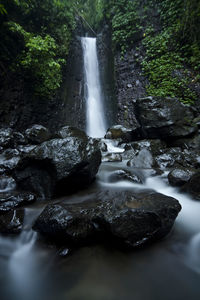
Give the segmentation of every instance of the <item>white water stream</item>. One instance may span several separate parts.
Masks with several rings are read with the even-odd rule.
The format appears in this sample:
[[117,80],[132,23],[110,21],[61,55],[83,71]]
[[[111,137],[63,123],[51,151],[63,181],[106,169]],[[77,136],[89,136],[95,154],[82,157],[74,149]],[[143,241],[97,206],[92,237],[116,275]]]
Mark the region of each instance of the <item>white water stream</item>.
[[81,38],[82,43],[84,62],[85,77],[86,85],[85,91],[86,105],[86,128],[87,134],[91,137],[97,138],[101,138],[105,135],[106,131],[106,125],[103,105],[101,88],[100,81],[99,68],[97,54],[96,38],[86,37]]

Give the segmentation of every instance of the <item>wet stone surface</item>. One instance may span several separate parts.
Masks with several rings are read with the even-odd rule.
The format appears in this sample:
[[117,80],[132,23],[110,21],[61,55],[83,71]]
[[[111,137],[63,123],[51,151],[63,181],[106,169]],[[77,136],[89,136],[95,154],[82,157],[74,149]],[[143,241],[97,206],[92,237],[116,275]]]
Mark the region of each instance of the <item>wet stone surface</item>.
[[177,200],[149,190],[136,193],[126,191],[122,192],[106,191],[95,193],[88,196],[88,200],[82,203],[71,204],[63,203],[59,203],[47,206],[35,222],[34,229],[46,237],[52,240],[56,243],[69,244],[77,245],[81,243],[86,243],[100,238],[109,242],[114,239],[119,246],[125,245],[131,247],[136,247],[161,238],[167,234],[171,229],[181,207]]

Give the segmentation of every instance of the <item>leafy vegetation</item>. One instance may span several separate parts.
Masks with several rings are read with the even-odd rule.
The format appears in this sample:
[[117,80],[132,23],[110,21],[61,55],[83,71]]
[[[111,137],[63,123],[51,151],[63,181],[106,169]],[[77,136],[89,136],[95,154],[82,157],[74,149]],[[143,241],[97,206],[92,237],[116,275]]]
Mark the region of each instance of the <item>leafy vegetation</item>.
[[[1,29],[0,38],[1,42],[0,67],[5,74],[5,70],[14,74],[21,74],[29,84],[33,87],[33,91],[36,95],[49,98],[53,95],[62,82],[62,66],[66,63],[72,32],[75,27],[75,23],[74,12],[70,1],[54,0],[46,0],[42,1],[36,0],[11,0],[2,2],[1,4],[6,13],[0,15],[0,23]],[[9,69],[6,68],[8,64]]]
[[151,5],[157,5],[161,18],[162,26],[161,30],[157,34],[152,27],[146,29],[146,34],[143,43],[146,50],[146,57],[142,64],[144,72],[148,75],[150,84],[147,88],[147,92],[151,95],[164,96],[178,97],[182,102],[190,104],[196,100],[196,94],[190,87],[192,82],[200,80],[197,72],[195,72],[200,70],[199,58],[200,42],[198,33],[199,20],[198,16],[200,11],[199,1],[193,1],[193,6],[191,6],[191,2],[187,0],[183,1],[178,0],[174,1],[170,0],[157,1],[151,1]]
[[[145,52],[144,59],[142,63],[143,72],[148,76],[149,82],[146,90],[149,95],[178,97],[182,101],[186,103],[193,103],[197,97],[195,93],[191,88],[191,83],[199,82],[200,78],[199,72],[200,70],[200,4],[199,0],[151,0],[147,1],[125,0],[118,0],[114,1],[104,1],[104,14],[111,24],[112,30],[113,44],[115,49],[120,49],[123,58],[126,51],[137,43],[138,39],[143,40],[143,47],[138,50]],[[156,13],[161,24],[156,26],[152,20]]]

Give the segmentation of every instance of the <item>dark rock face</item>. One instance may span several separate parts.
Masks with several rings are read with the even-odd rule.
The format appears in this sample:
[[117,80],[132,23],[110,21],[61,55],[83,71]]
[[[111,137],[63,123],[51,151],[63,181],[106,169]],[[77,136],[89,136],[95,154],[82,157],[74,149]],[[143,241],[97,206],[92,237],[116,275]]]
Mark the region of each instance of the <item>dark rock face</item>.
[[15,172],[15,178],[18,184],[24,189],[37,193],[42,198],[46,197],[50,198],[52,195],[55,188],[59,194],[86,186],[91,183],[94,179],[101,161],[101,154],[98,146],[99,144],[97,140],[89,139],[83,132],[81,136],[77,137],[73,136],[67,137],[63,139],[53,139],[45,142],[35,147],[30,151],[25,153],[18,166]]
[[0,233],[3,234],[16,234],[21,232],[23,226],[24,214],[24,210],[22,209],[18,209],[20,210],[15,210],[5,213],[2,215],[0,215]]
[[200,179],[200,172],[195,173],[193,176],[192,176],[188,182],[188,183],[185,184],[182,189],[183,192],[186,192],[192,195],[195,200],[200,200],[200,183],[199,185]]
[[29,142],[33,144],[39,144],[49,139],[50,138],[50,134],[48,129],[45,127],[44,126],[35,124],[35,125],[32,126],[25,131],[25,135],[28,141]]
[[169,183],[173,186],[182,186],[188,182],[191,178],[193,174],[194,176],[195,171],[193,170],[183,169],[177,168],[173,170],[168,174],[168,179]]
[[113,238],[118,241],[119,245],[125,244],[132,247],[136,247],[151,241],[159,239],[166,235],[171,229],[181,207],[178,201],[173,198],[162,195],[153,191],[145,191],[137,194],[127,191],[123,192],[105,191],[90,195],[88,201],[74,204],[60,203],[53,205],[48,205],[37,219],[34,225],[34,229],[52,240],[65,244],[86,242],[89,239],[90,240],[102,235],[104,239],[108,238],[109,240]]
[[35,201],[36,199],[35,195],[30,193],[14,191],[10,192],[8,192],[0,193],[0,213],[7,212],[12,210],[15,208],[20,206],[29,204]]
[[144,135],[149,138],[159,138],[163,139],[172,138],[181,138],[189,136],[197,131],[197,127],[196,124],[193,124],[194,116],[192,112],[186,106],[181,103],[177,99],[156,97],[148,97],[144,98],[138,99],[136,103],[137,117],[141,126]]
[[121,53],[118,53],[115,57],[115,69],[116,91],[116,95],[118,106],[117,123],[122,125],[126,127],[134,128],[137,123],[138,125],[138,121],[136,118],[135,103],[135,99],[141,98],[146,96],[146,91],[145,87],[148,83],[148,81],[142,74],[141,66],[140,62],[142,62],[143,58],[140,53],[135,49],[139,44],[135,44],[135,48],[126,51],[125,56],[124,54],[124,59],[121,59]]

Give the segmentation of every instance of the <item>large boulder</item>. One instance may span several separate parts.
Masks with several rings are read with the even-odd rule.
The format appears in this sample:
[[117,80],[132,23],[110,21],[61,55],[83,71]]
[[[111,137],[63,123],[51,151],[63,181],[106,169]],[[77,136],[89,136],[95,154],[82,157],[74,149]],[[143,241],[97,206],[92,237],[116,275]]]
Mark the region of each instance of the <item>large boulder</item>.
[[[38,194],[39,197],[44,198],[51,198],[55,192],[55,194],[64,194],[84,187],[90,184],[94,179],[101,162],[101,153],[99,149],[99,142],[89,138],[83,133],[76,136],[71,136],[63,138],[56,138],[46,141],[39,145],[24,152],[19,164],[18,165],[15,172],[15,178],[19,186],[23,189],[31,191]],[[62,135],[64,135],[62,130]]]
[[169,139],[181,138],[189,136],[197,131],[197,126],[194,122],[194,115],[192,111],[188,107],[184,105],[178,100],[174,98],[150,97],[142,98],[137,100],[136,105],[137,117],[141,127],[144,137],[151,138],[158,138],[166,140]]
[[37,219],[34,225],[34,229],[46,237],[56,242],[64,244],[77,244],[93,240],[99,237],[111,242],[112,239],[120,244],[118,245],[127,245],[132,247],[136,247],[161,238],[168,234],[172,227],[175,219],[181,209],[179,202],[175,199],[155,192],[151,190],[135,193],[129,191],[123,191],[119,192],[113,191],[105,191],[91,194],[85,202],[72,204],[60,203],[48,205]]

